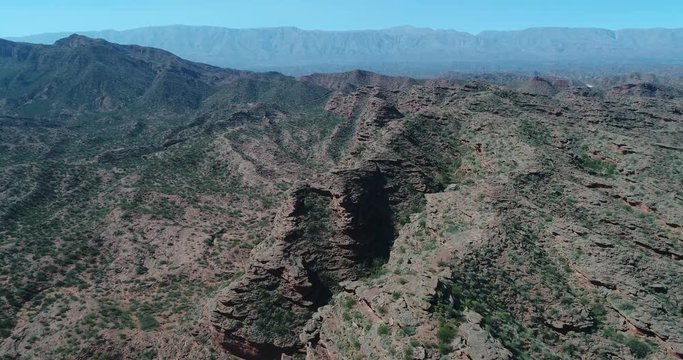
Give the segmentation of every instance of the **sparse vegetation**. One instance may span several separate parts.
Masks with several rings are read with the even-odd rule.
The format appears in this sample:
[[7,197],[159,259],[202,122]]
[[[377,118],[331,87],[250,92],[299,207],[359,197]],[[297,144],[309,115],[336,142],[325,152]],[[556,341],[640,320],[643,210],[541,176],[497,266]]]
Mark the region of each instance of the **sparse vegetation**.
[[524,141],[533,146],[538,146],[547,145],[551,143],[552,139],[551,135],[549,131],[542,122],[538,120],[528,119],[523,119],[520,121],[519,130]]
[[600,176],[611,177],[616,174],[616,164],[593,158],[587,152],[587,148],[583,147],[581,151],[577,158],[578,164],[585,169],[590,172]]
[[620,344],[626,345],[634,356],[639,359],[643,359],[648,357],[653,351],[652,346],[649,342],[629,335],[625,335],[619,332],[612,328],[608,327],[603,330],[604,336]]
[[[186,62],[165,53],[105,45],[96,48],[34,47],[21,65],[15,58],[24,52],[12,50],[0,62],[0,243],[0,337],[10,357],[68,358],[121,356],[153,359],[177,350],[177,357],[221,358],[231,344],[216,345],[207,334],[217,328],[228,333],[221,341],[252,345],[256,351],[301,355],[303,326],[321,308],[312,331],[334,352],[351,359],[431,357],[450,354],[460,332],[485,330],[486,344],[507,349],[515,359],[564,359],[628,353],[639,359],[662,357],[666,350],[651,338],[681,337],[675,325],[683,316],[677,284],[679,247],[682,155],[675,138],[680,132],[680,99],[644,98],[567,88],[554,97],[482,83],[396,85],[399,90],[359,84],[337,91],[278,74],[239,73]],[[645,316],[652,327],[638,334],[625,331],[620,319]],[[346,98],[335,111],[324,111],[332,94]],[[237,293],[245,306],[220,298]],[[207,329],[207,312],[220,319]],[[235,290],[228,284],[251,285]]]

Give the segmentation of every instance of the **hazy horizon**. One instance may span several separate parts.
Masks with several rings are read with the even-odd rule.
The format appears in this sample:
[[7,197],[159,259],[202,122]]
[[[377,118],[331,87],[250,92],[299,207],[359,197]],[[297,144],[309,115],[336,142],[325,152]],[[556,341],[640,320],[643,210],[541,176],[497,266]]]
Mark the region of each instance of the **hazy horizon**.
[[598,2],[583,0],[550,5],[539,0],[516,1],[513,6],[505,0],[471,1],[455,1],[437,0],[427,3],[416,0],[380,0],[371,2],[354,0],[341,3],[329,1],[310,2],[299,0],[286,2],[271,0],[262,0],[221,2],[214,0],[196,0],[189,9],[185,0],[125,0],[112,3],[94,3],[81,0],[62,1],[56,4],[46,0],[38,0],[30,3],[3,5],[4,20],[0,25],[0,37],[19,37],[39,34],[111,30],[120,31],[151,26],[181,25],[222,27],[236,29],[294,27],[306,30],[339,31],[375,30],[406,26],[466,32],[475,35],[483,31],[510,31],[541,27],[621,29],[680,28],[683,24],[678,14],[683,13],[683,3],[672,1],[606,1]]
[[520,32],[528,30],[543,29],[568,29],[575,30],[588,29],[614,31],[615,32],[633,30],[676,30],[683,29],[683,25],[674,27],[635,27],[613,28],[589,26],[583,27],[561,26],[534,26],[522,28],[510,29],[486,29],[476,32],[471,32],[462,30],[455,28],[441,28],[421,26],[417,26],[408,24],[379,28],[346,29],[334,30],[327,29],[307,28],[292,25],[257,27],[235,27],[216,25],[194,25],[178,23],[174,24],[165,24],[116,29],[117,28],[84,29],[57,31],[52,31],[19,35],[0,36],[0,38],[7,39],[14,39],[25,38],[40,35],[65,34],[81,34],[99,32],[122,32],[153,28],[182,27],[205,28],[216,28],[234,30],[253,30],[276,29],[295,29],[303,31],[316,32],[354,32],[408,29],[435,31],[450,31],[468,34],[474,36],[488,32]]
[[[611,30],[596,28],[531,28],[519,31],[487,31],[475,35],[455,30],[428,30],[412,27],[358,31],[312,31],[289,27],[244,29],[183,25],[138,28],[121,31],[77,31],[82,35],[121,44],[139,45],[164,49],[185,59],[226,68],[256,71],[275,71],[294,76],[316,73],[341,72],[362,69],[389,75],[400,75],[416,77],[433,77],[448,72],[542,72],[603,71],[618,73],[649,70],[680,73],[683,69],[683,29],[639,29]],[[71,32],[40,34],[26,37],[8,38],[13,41],[44,44],[51,44],[72,34]]]

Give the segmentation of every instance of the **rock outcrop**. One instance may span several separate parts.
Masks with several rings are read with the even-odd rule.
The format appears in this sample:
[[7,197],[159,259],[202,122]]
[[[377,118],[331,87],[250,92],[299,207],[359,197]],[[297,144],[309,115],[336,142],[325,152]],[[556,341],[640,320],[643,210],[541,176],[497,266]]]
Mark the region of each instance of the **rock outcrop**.
[[328,303],[334,293],[339,292],[341,282],[358,279],[387,261],[400,224],[423,204],[423,193],[439,190],[443,181],[442,168],[456,161],[457,150],[452,148],[448,157],[433,157],[429,151],[450,141],[442,136],[418,139],[413,136],[411,129],[424,126],[424,121],[441,128],[444,136],[453,134],[457,129],[455,121],[426,119],[406,119],[382,92],[363,90],[356,97],[365,96],[351,150],[352,155],[337,168],[292,191],[282,208],[270,239],[257,249],[244,276],[219,297],[212,321],[221,335],[221,342],[228,351],[248,359],[268,359],[303,351],[303,344],[299,339],[299,334],[315,311]]
[[[354,130],[347,156],[339,161],[338,168],[293,192],[267,245],[255,251],[246,275],[221,296],[213,319],[225,348],[248,359],[275,358],[284,354],[329,360],[359,358],[396,359],[504,359],[586,355],[588,359],[614,355],[625,359],[679,357],[681,333],[670,319],[681,319],[676,309],[681,294],[674,284],[680,259],[679,204],[675,194],[656,193],[655,177],[669,184],[681,184],[654,154],[665,152],[673,160],[678,150],[656,144],[669,143],[681,121],[674,104],[633,112],[618,94],[607,95],[620,102],[603,107],[601,95],[583,94],[565,84],[543,93],[509,91],[483,82],[457,86],[416,85],[394,93],[373,86],[331,95],[325,109],[346,119],[345,125]],[[259,308],[264,290],[275,292],[274,308],[293,311],[287,335],[258,333],[259,319],[272,312]],[[659,128],[663,138],[653,143],[642,137],[642,127]],[[312,223],[319,232],[317,237],[308,230]]]

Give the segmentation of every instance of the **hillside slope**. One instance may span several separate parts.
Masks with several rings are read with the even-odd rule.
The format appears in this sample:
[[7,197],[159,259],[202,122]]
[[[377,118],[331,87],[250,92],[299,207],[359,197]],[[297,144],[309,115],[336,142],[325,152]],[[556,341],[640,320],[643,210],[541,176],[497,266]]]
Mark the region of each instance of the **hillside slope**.
[[683,290],[681,286],[683,250],[683,98],[678,80],[639,76],[595,79],[595,87],[558,79],[489,76],[505,86],[467,79],[423,81],[360,72],[293,78],[278,74],[227,70],[185,61],[167,52],[74,36],[50,46],[0,42],[0,128],[0,355],[9,359],[172,358],[213,359],[676,359],[683,357]]
[[205,309],[213,293],[239,272],[250,250],[268,232],[279,200],[293,184],[331,166],[345,146],[330,139],[341,119],[323,112],[324,99],[331,91],[276,74],[257,74],[221,69],[189,62],[161,50],[120,45],[74,36],[51,47],[3,42],[0,53],[0,105],[0,201],[0,355],[10,358],[88,358],[102,356],[203,358],[221,350],[207,342],[212,335]]

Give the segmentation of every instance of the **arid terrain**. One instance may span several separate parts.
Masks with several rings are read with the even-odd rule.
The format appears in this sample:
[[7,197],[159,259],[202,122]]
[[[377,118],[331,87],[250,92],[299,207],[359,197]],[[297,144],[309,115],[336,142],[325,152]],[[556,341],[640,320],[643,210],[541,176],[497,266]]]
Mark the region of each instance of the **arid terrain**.
[[424,80],[383,76],[363,71],[295,77],[224,69],[186,61],[161,50],[72,36],[47,46],[0,41],[0,357],[4,359],[492,359],[682,359],[683,351],[683,80],[646,75],[549,77],[497,74]]

